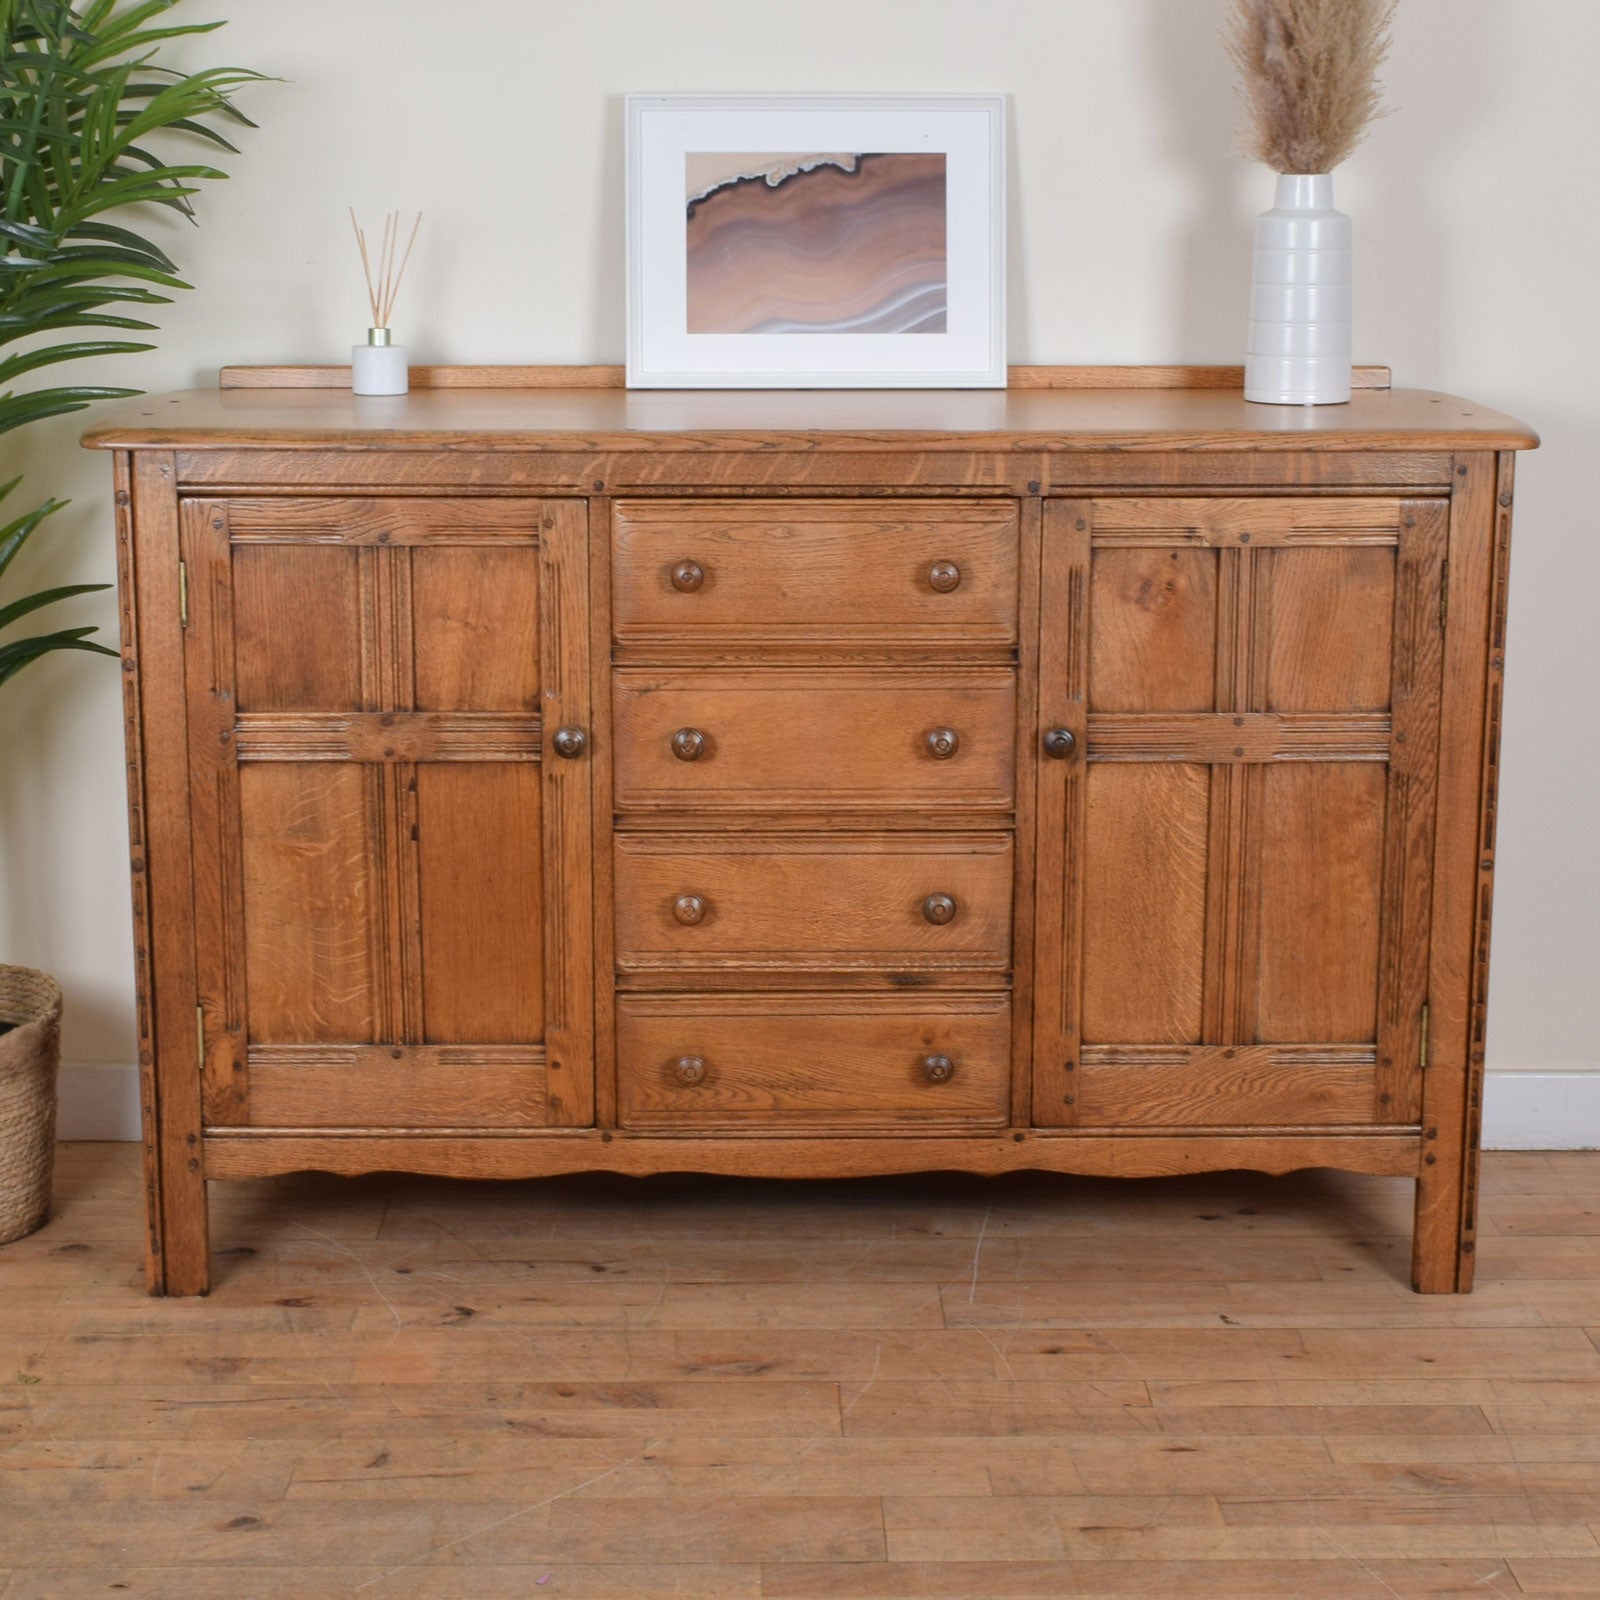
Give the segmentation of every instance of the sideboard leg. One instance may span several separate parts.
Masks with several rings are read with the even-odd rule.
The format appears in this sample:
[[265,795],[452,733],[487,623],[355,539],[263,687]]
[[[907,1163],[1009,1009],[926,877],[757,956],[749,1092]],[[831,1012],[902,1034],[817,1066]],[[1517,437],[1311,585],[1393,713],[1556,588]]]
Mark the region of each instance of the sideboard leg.
[[1429,1139],[1425,1128],[1423,1167],[1416,1184],[1412,1277],[1413,1286],[1418,1293],[1466,1293],[1472,1289],[1475,1263],[1475,1206],[1478,1154],[1475,1146],[1453,1141],[1445,1148],[1443,1138]]
[[172,1296],[195,1296],[208,1294],[210,1286],[209,1255],[209,1232],[205,1179],[186,1171],[187,1182],[167,1186],[162,1223],[163,1286],[161,1291]]

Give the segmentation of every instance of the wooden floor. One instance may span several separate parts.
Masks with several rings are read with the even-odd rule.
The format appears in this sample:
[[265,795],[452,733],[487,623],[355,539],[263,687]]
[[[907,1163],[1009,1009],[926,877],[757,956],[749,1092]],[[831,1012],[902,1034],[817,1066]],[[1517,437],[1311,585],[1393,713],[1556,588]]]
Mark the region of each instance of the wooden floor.
[[1600,1596],[1600,1154],[1487,1157],[1477,1293],[1422,1299],[1407,1289],[1409,1184],[1326,1173],[1140,1182],[932,1177],[818,1185],[592,1177],[503,1186],[311,1177],[214,1187],[221,1281],[208,1301],[150,1301],[140,1291],[137,1152],[130,1146],[64,1146],[53,1222],[0,1254],[0,1598],[31,1600],[123,1595],[179,1600],[770,1597],[799,1600],[1094,1596],[1241,1597]]

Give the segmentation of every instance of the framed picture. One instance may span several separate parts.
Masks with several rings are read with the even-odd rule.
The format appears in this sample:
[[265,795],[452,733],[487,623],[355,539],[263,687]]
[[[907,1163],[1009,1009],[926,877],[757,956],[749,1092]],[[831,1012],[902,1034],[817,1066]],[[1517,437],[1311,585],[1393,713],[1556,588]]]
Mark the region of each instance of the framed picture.
[[1000,95],[636,95],[627,97],[628,384],[632,387],[1004,387],[1006,380],[1004,337],[1004,97]]

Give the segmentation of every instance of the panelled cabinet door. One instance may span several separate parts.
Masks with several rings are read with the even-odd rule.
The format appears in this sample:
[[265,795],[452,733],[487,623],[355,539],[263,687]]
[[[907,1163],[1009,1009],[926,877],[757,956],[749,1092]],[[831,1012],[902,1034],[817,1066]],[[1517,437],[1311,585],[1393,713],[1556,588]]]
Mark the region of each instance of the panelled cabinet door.
[[590,762],[557,728],[589,729],[587,514],[581,502],[510,499],[229,498],[185,501],[180,525],[187,582],[186,672],[205,1121],[214,1128],[492,1128],[591,1123],[593,1115]]
[[1073,739],[1048,739],[1041,757],[1034,1119],[1039,1126],[1327,1126],[1416,1122],[1420,1097],[1441,679],[1446,502],[1379,497],[1053,500],[1045,509],[1041,712]]

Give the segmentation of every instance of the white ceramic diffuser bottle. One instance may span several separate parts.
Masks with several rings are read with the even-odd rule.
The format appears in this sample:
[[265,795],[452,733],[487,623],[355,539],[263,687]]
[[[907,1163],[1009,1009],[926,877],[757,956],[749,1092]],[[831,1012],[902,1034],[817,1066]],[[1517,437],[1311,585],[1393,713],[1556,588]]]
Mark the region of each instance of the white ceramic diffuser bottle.
[[1350,399],[1352,351],[1352,226],[1350,218],[1334,208],[1332,174],[1290,174],[1277,177],[1275,205],[1257,220],[1245,361],[1245,399],[1255,402],[1300,405],[1344,403]]
[[409,391],[409,372],[405,347],[392,342],[390,323],[400,284],[420,227],[421,213],[417,215],[404,253],[396,262],[400,223],[398,211],[387,214],[375,270],[365,237],[352,209],[350,215],[362,261],[371,315],[366,343],[351,347],[351,392],[356,395],[379,396],[403,395]]
[[392,343],[390,330],[386,327],[369,328],[367,343],[353,346],[351,354],[351,390],[356,395],[400,395],[409,391],[409,372],[405,347]]

